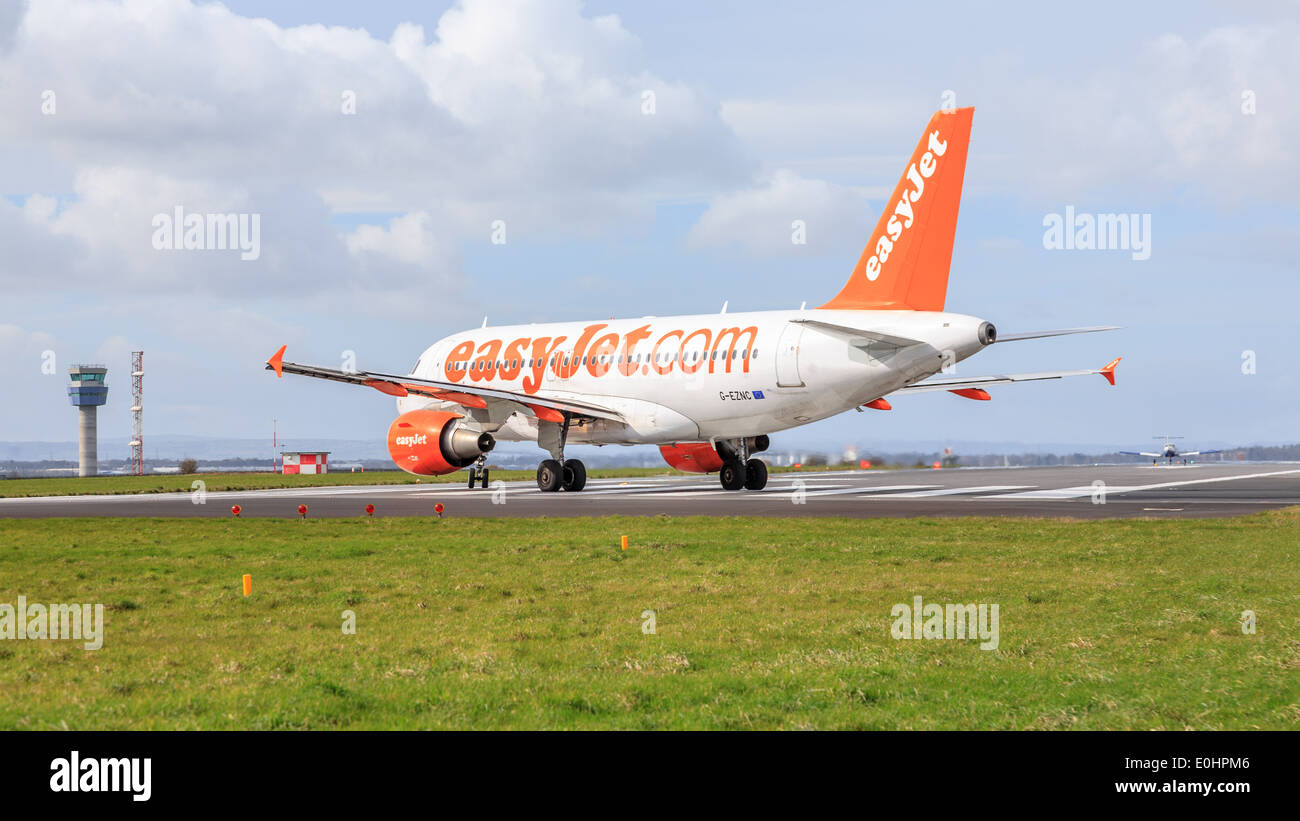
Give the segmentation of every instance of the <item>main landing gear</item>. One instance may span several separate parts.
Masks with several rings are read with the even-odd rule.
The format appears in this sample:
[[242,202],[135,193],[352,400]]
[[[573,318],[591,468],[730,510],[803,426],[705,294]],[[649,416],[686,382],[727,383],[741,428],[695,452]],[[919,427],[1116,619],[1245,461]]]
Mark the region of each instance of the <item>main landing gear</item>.
[[579,492],[584,489],[587,479],[586,467],[579,459],[564,459],[564,447],[570,423],[570,417],[566,413],[563,423],[543,421],[538,423],[538,443],[549,451],[551,458],[542,461],[538,467],[536,477],[539,490],[543,492],[554,492],[562,490],[569,492]]
[[765,462],[756,458],[752,458],[742,462],[739,458],[725,460],[719,475],[721,486],[726,490],[761,490],[765,488],[768,478],[768,470]]
[[555,459],[546,459],[541,462],[537,471],[537,483],[540,490],[544,492],[554,492],[562,489],[569,492],[579,492],[585,487],[587,475],[584,463],[576,459],[567,459],[562,462]]
[[750,453],[765,450],[768,446],[768,436],[760,436],[731,440],[722,440],[717,443],[719,453],[724,459],[719,476],[722,488],[731,491],[744,489],[753,490],[761,490],[765,488],[768,478],[768,471],[765,461],[750,457]]

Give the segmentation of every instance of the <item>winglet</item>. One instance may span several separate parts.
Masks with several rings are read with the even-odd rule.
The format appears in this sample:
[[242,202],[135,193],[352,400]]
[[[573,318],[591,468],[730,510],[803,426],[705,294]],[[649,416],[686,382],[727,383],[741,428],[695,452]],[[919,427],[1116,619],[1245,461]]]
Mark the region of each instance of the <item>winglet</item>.
[[1109,383],[1113,386],[1115,385],[1115,368],[1123,357],[1117,357],[1098,371],[1102,375],[1106,378]]
[[277,378],[282,378],[282,363],[283,357],[288,345],[282,345],[272,357],[267,362],[268,368],[272,370],[276,373]]

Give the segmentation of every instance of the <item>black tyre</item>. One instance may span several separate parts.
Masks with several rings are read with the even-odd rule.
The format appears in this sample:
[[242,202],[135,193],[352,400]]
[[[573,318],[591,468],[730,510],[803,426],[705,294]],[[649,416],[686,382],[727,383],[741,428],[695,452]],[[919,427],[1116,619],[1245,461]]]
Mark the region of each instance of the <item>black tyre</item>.
[[745,486],[746,478],[746,469],[744,464],[738,460],[733,459],[725,461],[720,472],[720,483],[725,490],[740,490]]
[[467,487],[471,489],[474,488],[477,480],[477,473],[475,468],[470,468],[468,472],[468,480]]
[[481,487],[485,489],[488,488],[489,484],[490,469],[485,467],[480,471],[481,483]]
[[765,488],[768,478],[768,472],[766,464],[762,460],[756,459],[750,459],[746,464],[746,477],[744,483],[745,488],[751,490],[761,490]]
[[558,461],[552,459],[542,460],[538,468],[536,476],[539,489],[544,492],[555,492],[561,487],[563,475],[562,467]]
[[570,459],[563,462],[563,477],[562,488],[568,492],[578,492],[584,489],[587,479],[587,475],[584,463],[576,459]]

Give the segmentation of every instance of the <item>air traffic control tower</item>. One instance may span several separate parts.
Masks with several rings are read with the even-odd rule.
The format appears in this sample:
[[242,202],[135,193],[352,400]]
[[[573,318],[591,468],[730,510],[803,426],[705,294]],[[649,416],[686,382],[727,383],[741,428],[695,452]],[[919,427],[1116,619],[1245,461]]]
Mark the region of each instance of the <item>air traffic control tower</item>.
[[97,407],[106,404],[108,389],[104,382],[107,370],[105,366],[80,364],[69,367],[71,384],[67,387],[70,403],[79,410],[79,476],[97,476]]

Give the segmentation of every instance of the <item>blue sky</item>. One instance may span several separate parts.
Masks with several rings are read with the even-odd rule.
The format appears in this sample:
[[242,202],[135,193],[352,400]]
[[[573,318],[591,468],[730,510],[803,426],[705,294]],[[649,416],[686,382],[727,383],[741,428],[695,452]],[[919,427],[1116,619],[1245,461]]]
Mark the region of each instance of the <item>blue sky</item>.
[[[1091,379],[1001,389],[988,404],[932,393],[898,400],[892,413],[850,414],[778,437],[787,446],[858,444],[876,451],[914,440],[1112,443],[1127,449],[1166,429],[1199,441],[1295,442],[1300,190],[1297,13],[1283,3],[1180,4],[1177,14],[1139,4],[1101,3],[1080,7],[938,5],[924,15],[900,6],[567,2],[427,3],[95,1],[45,0],[0,13],[0,170],[0,287],[1,440],[70,440],[76,423],[63,391],[66,364],[107,361],[111,403],[101,414],[101,456],[126,455],[128,351],[147,351],[146,429],[153,434],[263,435],[276,417],[287,436],[381,438],[394,410],[387,397],[334,385],[274,381],[259,364],[286,341],[293,359],[331,364],[353,350],[360,368],[406,368],[429,342],[488,317],[495,323],[692,312],[815,306],[842,286],[926,119],[949,91],[976,111],[947,308],[992,320],[1004,331],[1101,324],[1126,326],[1109,334],[998,346],[961,365],[964,374],[1097,366],[1123,354],[1117,389]],[[152,217],[180,205],[196,211],[260,213],[263,253],[253,262],[223,251],[161,252],[150,245]],[[1042,218],[1069,205],[1079,212],[1151,214],[1152,256],[1139,262],[1125,252],[1045,250]],[[790,220],[808,222],[808,245],[789,245]],[[43,352],[56,352],[59,374],[41,374]],[[508,226],[504,246],[488,240],[495,219]],[[340,94],[355,93],[356,114],[341,113]],[[1257,372],[1242,374],[1243,352],[1254,351]],[[642,112],[643,91],[655,91],[655,114]]]

